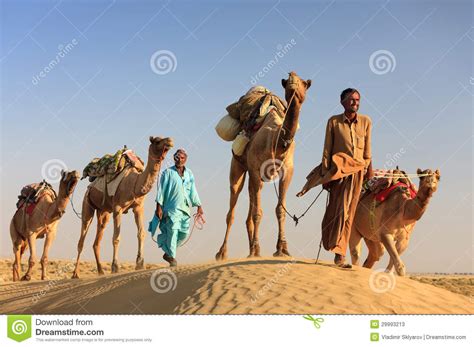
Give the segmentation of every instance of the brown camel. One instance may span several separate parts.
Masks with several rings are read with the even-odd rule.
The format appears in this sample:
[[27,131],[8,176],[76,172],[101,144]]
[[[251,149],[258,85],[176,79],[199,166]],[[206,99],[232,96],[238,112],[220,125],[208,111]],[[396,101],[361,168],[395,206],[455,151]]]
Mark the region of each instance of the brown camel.
[[100,260],[100,243],[106,226],[112,213],[113,215],[114,229],[113,238],[113,260],[111,268],[112,273],[117,273],[119,269],[118,262],[118,252],[120,237],[121,220],[122,214],[127,213],[129,209],[132,209],[137,227],[138,231],[137,235],[138,239],[138,252],[136,262],[136,270],[144,268],[143,250],[145,233],[143,223],[144,203],[146,194],[151,190],[158,175],[163,161],[170,148],[174,147],[172,138],[150,137],[150,144],[148,154],[148,160],[144,171],[140,173],[137,169],[133,168],[123,179],[119,185],[114,196],[107,196],[104,199],[103,193],[89,185],[84,197],[82,207],[82,220],[81,233],[78,245],[78,253],[75,267],[72,278],[79,278],[79,261],[89,227],[93,219],[95,211],[97,215],[97,231],[93,248],[96,260],[98,274],[103,276],[104,272]]
[[353,265],[358,265],[361,247],[361,237],[365,241],[369,250],[368,256],[364,263],[364,267],[371,268],[380,258],[386,248],[390,256],[390,261],[385,271],[390,272],[394,265],[397,275],[405,276],[405,267],[399,256],[407,249],[410,236],[417,221],[422,217],[426,210],[433,193],[437,190],[440,174],[439,170],[433,171],[428,169],[423,171],[418,168],[417,173],[420,177],[419,189],[415,198],[411,199],[399,190],[395,191],[382,203],[373,207],[373,194],[367,195],[359,202],[354,220],[349,243]]
[[246,171],[249,175],[249,209],[246,224],[249,242],[250,256],[260,257],[259,234],[259,225],[262,218],[261,199],[261,191],[264,181],[268,181],[277,175],[279,176],[279,197],[276,209],[279,231],[277,244],[274,256],[290,255],[287,248],[287,243],[284,230],[285,216],[284,208],[286,199],[286,194],[293,175],[293,160],[295,145],[293,140],[297,130],[300,110],[305,99],[306,91],[311,85],[311,80],[304,81],[294,72],[290,72],[288,80],[282,79],[282,84],[285,89],[285,98],[288,104],[287,114],[284,120],[274,111],[268,114],[261,127],[251,138],[242,156],[237,157],[233,155],[230,171],[230,205],[226,220],[227,227],[223,243],[219,251],[216,255],[216,260],[222,260],[227,258],[227,244],[234,217],[234,212],[238,197],[244,186]]
[[49,189],[42,195],[37,202],[36,206],[30,214],[26,213],[27,206],[25,204],[16,211],[10,223],[10,235],[12,240],[15,259],[12,267],[13,273],[13,282],[20,279],[20,272],[21,258],[27,247],[31,248],[27,273],[20,280],[30,281],[36,260],[36,239],[46,237],[44,244],[43,254],[40,261],[42,269],[41,280],[46,279],[49,249],[56,236],[58,223],[64,213],[70,197],[80,177],[78,171],[66,172],[61,170],[61,179],[57,196]]

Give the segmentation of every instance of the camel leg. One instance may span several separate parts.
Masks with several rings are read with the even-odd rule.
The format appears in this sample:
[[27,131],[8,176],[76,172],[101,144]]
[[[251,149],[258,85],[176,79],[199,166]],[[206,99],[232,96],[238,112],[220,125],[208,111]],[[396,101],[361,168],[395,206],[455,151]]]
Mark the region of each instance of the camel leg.
[[229,178],[230,184],[230,201],[229,208],[226,219],[226,231],[224,240],[222,245],[215,257],[217,261],[227,259],[227,244],[232,224],[233,224],[235,207],[245,182],[245,170],[239,162],[234,158],[233,158],[231,162],[231,166]]
[[113,245],[113,259],[111,268],[111,272],[114,273],[119,273],[118,254],[120,239],[120,234],[121,222],[122,212],[121,210],[117,210],[113,212],[114,224]]
[[56,236],[56,230],[50,230],[47,234],[44,242],[43,253],[40,261],[41,265],[41,272],[42,270],[41,276],[41,280],[43,280],[47,279],[47,273],[48,259],[49,249]]
[[[396,248],[398,252],[399,256],[405,251],[408,245],[409,240],[406,238],[401,239],[403,240],[398,240],[396,243]],[[394,264],[391,258],[388,265],[386,271],[390,272],[392,269]]]
[[382,243],[378,241],[374,241],[366,239],[364,239],[365,242],[368,248],[368,255],[363,265],[363,267],[368,268],[372,268],[377,261],[379,261],[382,256],[384,252],[384,247]]
[[[248,235],[249,247],[249,252],[251,252],[253,240],[254,230],[254,225],[252,217],[252,205],[250,201],[249,202],[249,206],[248,213],[246,221],[246,227]],[[249,194],[250,192],[250,184],[249,186]]]
[[145,234],[143,222],[143,206],[139,205],[133,209],[133,211],[137,228],[138,248],[138,252],[136,260],[136,265],[135,270],[139,270],[144,268],[144,256],[143,258],[144,250],[144,242]]
[[381,236],[382,242],[389,254],[391,259],[393,262],[395,266],[396,271],[399,276],[404,276],[405,274],[405,267],[398,254],[392,234],[382,234]]
[[101,211],[97,210],[97,231],[95,240],[93,246],[94,254],[96,259],[97,269],[98,275],[105,275],[100,261],[100,243],[102,239],[106,226],[109,221],[110,217],[110,213],[105,211]]
[[254,225],[253,238],[250,253],[250,257],[260,257],[259,234],[259,227],[263,214],[261,207],[261,191],[263,183],[258,173],[253,175],[249,173],[250,196],[250,200],[252,211],[252,220]]
[[27,272],[26,273],[21,279],[23,281],[29,281],[31,278],[36,261],[36,236],[37,235],[33,234],[28,237],[28,242],[30,249],[30,254]]
[[18,281],[20,278],[20,274],[19,269],[21,262],[21,255],[20,257],[21,251],[21,243],[16,240],[13,244],[13,250],[15,259],[12,267],[13,277],[13,281]]
[[362,236],[355,226],[353,226],[351,232],[349,242],[349,246],[351,257],[351,261],[352,265],[357,266],[359,266],[359,262],[361,251],[361,242]]
[[293,174],[293,167],[285,167],[282,169],[287,169],[283,176],[279,182],[279,200],[275,210],[278,223],[279,231],[277,244],[276,249],[277,249],[273,256],[290,256],[289,252],[287,248],[287,243],[285,235],[285,227],[286,213],[284,209],[286,206],[286,196],[289,185],[291,182]]
[[24,242],[21,238],[17,232],[13,220],[10,224],[10,235],[12,240],[14,257],[14,261],[12,267],[12,277],[13,275],[12,281],[16,281],[20,280],[20,271],[19,271],[21,264],[21,251],[23,247]]
[[81,233],[80,238],[78,242],[77,251],[78,252],[75,267],[73,273],[72,278],[75,279],[79,278],[79,262],[81,253],[83,249],[84,245],[85,238],[88,232],[89,228],[94,216],[95,209],[89,204],[88,199],[88,192],[86,194],[83,201],[82,208],[82,212]]

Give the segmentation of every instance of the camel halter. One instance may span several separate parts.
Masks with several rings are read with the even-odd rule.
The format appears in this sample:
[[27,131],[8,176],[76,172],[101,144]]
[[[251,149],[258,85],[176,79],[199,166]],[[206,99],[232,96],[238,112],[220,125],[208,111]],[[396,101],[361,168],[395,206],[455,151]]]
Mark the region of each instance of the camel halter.
[[[274,188],[278,201],[279,205],[281,205],[285,212],[295,223],[295,228],[298,224],[300,219],[305,216],[305,215],[315,203],[323,191],[323,189],[318,193],[316,197],[311,203],[305,211],[297,218],[296,214],[291,215],[288,211],[285,206],[280,200],[280,195],[276,186],[275,180],[273,180],[273,184]],[[274,148],[272,151],[272,159],[274,172],[277,173],[281,168],[284,164],[282,163],[278,170],[276,169],[275,158],[275,154],[277,150],[278,144],[283,127],[283,123],[282,125],[279,130],[276,139]],[[290,106],[296,93],[296,88],[295,88],[291,97],[288,103],[288,106],[283,116],[283,122],[286,118]],[[298,87],[299,83],[299,79],[295,81],[294,76],[290,75],[287,82],[291,85]],[[292,139],[290,140],[285,140],[286,147],[294,140]]]

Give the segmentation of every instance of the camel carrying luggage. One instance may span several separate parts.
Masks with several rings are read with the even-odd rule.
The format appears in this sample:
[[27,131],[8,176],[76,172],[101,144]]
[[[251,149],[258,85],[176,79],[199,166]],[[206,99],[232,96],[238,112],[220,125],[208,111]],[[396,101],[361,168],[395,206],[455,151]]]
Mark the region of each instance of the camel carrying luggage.
[[45,193],[51,193],[55,199],[57,195],[52,186],[44,180],[40,183],[34,183],[24,186],[21,190],[20,195],[18,195],[18,200],[16,204],[17,209],[21,208],[24,204],[31,205],[35,205],[39,200]]
[[225,141],[234,141],[232,145],[232,149],[235,155],[242,155],[251,137],[260,127],[264,120],[271,110],[276,110],[282,119],[286,111],[286,102],[281,99],[262,86],[257,86],[252,88],[236,102],[233,103],[226,107],[228,114],[221,119],[215,128],[218,135]]
[[106,154],[100,158],[95,158],[87,164],[83,171],[82,179],[89,177],[90,182],[94,181],[98,177],[106,176],[112,179],[121,172],[127,166],[131,166],[137,168],[139,171],[143,171],[144,165],[143,161],[131,150],[130,151],[125,145],[124,148],[117,151],[114,155]]

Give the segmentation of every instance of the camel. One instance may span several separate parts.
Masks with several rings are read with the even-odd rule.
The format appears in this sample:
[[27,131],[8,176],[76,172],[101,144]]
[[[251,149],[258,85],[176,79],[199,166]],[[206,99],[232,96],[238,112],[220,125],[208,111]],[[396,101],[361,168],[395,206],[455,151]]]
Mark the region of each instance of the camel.
[[45,237],[43,253],[41,259],[41,279],[45,280],[47,276],[48,254],[50,247],[56,236],[58,223],[60,219],[64,214],[71,195],[80,177],[77,171],[66,172],[62,170],[58,194],[57,196],[52,190],[48,189],[39,197],[36,205],[30,215],[26,212],[27,208],[26,204],[17,209],[10,223],[10,234],[12,241],[15,260],[12,267],[13,273],[13,281],[18,281],[20,278],[20,272],[21,258],[26,249],[30,247],[30,254],[27,272],[20,280],[27,281],[31,280],[36,259],[36,239]]
[[394,266],[398,276],[405,276],[405,267],[400,256],[407,248],[411,234],[417,221],[423,216],[433,194],[437,189],[440,177],[439,170],[433,171],[428,169],[423,171],[418,168],[417,173],[420,177],[419,188],[415,198],[411,199],[398,189],[390,194],[386,201],[373,208],[373,193],[363,196],[357,207],[350,238],[349,245],[353,265],[359,265],[359,260],[361,248],[361,238],[363,238],[369,250],[368,256],[363,265],[365,267],[370,268],[382,257],[385,247],[390,255],[390,261],[385,271],[390,272]]
[[229,179],[230,183],[230,204],[226,219],[227,226],[223,243],[215,257],[219,261],[227,258],[227,244],[230,232],[234,219],[234,212],[237,201],[245,182],[245,176],[248,171],[249,181],[248,186],[250,203],[246,223],[250,252],[249,257],[260,257],[259,234],[259,225],[262,219],[261,198],[261,192],[264,181],[270,180],[277,175],[279,176],[279,187],[278,202],[275,210],[278,221],[279,230],[275,256],[289,256],[284,228],[285,218],[286,194],[293,175],[293,159],[295,147],[294,137],[297,130],[300,110],[305,98],[307,89],[311,87],[311,80],[304,81],[294,72],[290,72],[288,80],[282,79],[281,83],[285,90],[285,98],[288,104],[287,113],[282,123],[281,117],[274,111],[268,114],[261,127],[251,138],[242,156],[233,156],[231,163]]
[[78,254],[72,278],[79,278],[79,261],[81,253],[83,249],[85,238],[87,234],[95,212],[97,216],[97,229],[96,236],[93,248],[97,265],[97,270],[99,275],[103,275],[104,273],[100,260],[100,243],[104,233],[105,228],[110,218],[113,213],[114,230],[113,237],[113,260],[111,268],[112,273],[119,272],[118,253],[120,238],[121,220],[122,214],[127,213],[131,209],[134,215],[135,221],[138,231],[137,235],[138,241],[138,251],[135,270],[144,269],[144,264],[143,251],[145,234],[143,221],[144,205],[145,197],[151,190],[156,180],[166,155],[173,146],[173,140],[170,138],[163,138],[150,136],[150,141],[147,163],[143,173],[134,168],[125,176],[119,185],[114,196],[103,196],[103,193],[93,187],[89,186],[84,196],[82,207],[82,217],[81,234],[79,239],[77,248]]

